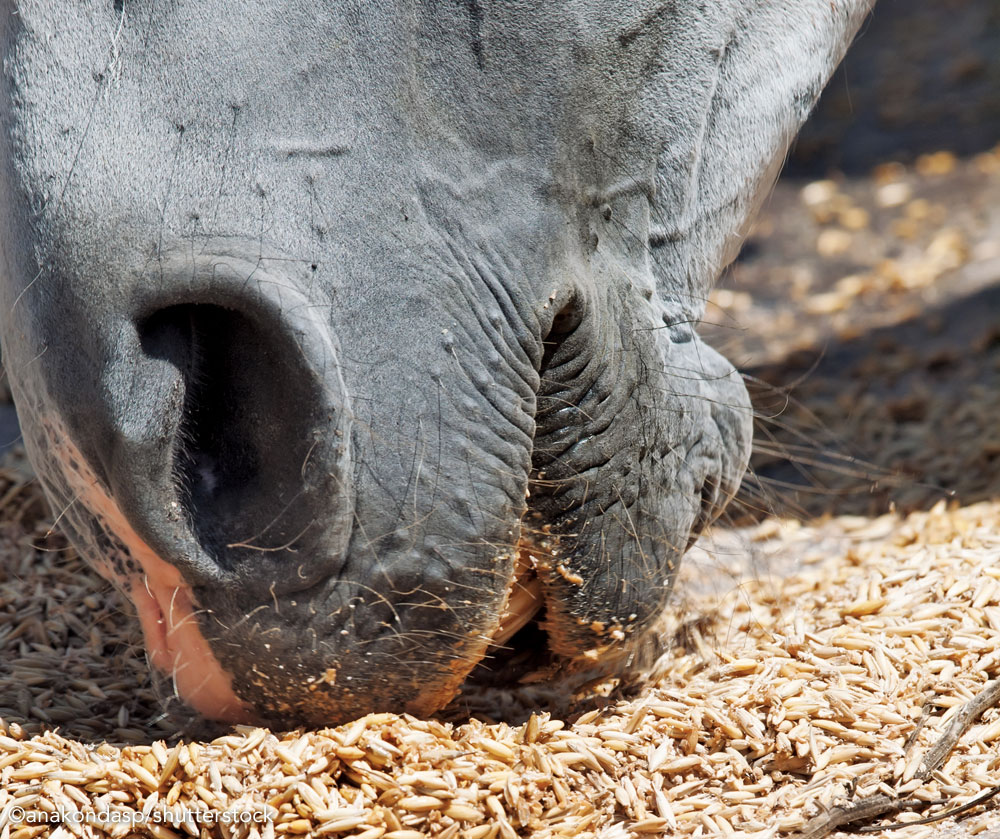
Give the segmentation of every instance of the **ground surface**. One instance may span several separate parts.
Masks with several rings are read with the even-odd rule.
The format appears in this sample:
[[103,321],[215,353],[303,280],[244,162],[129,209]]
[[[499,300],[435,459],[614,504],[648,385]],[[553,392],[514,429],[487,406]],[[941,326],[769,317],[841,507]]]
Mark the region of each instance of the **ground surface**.
[[743,255],[712,295],[706,334],[746,373],[759,415],[754,469],[768,493],[746,497],[749,504],[816,516],[825,511],[879,514],[895,503],[899,509],[925,509],[944,496],[966,503],[996,497],[1000,481],[1000,425],[994,421],[1000,407],[1000,149],[962,159],[944,151],[919,157],[913,165],[883,164],[870,175],[811,181],[785,179],[777,186]]
[[[973,803],[960,820],[906,828],[905,837],[1000,835],[1000,815],[990,802],[974,803],[1000,786],[1000,712],[989,702],[975,715],[966,711],[1000,676],[1000,502],[878,518],[842,516],[807,525],[771,518],[747,530],[719,530],[692,552],[666,636],[674,640],[652,685],[629,699],[591,697],[583,714],[556,720],[541,711],[516,724],[373,715],[336,729],[283,732],[249,728],[193,736],[183,718],[165,716],[146,672],[137,628],[121,599],[84,568],[51,529],[35,491],[10,469],[6,479],[0,595],[0,836],[133,836],[140,825],[157,837],[327,835],[381,839],[532,837],[746,836],[816,838],[859,805],[884,810],[900,800],[908,809],[887,814],[882,824],[940,814]],[[935,759],[935,747],[964,715],[968,723]],[[37,822],[54,814],[64,821],[61,829]],[[698,591],[693,581],[712,578],[713,589]],[[462,700],[444,717],[461,719]],[[246,824],[221,824],[222,813]]]

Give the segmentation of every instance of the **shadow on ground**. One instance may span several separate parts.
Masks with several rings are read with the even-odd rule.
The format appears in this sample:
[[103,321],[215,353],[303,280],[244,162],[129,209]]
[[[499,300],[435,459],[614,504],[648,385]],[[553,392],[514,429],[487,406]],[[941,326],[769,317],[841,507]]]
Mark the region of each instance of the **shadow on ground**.
[[965,505],[1000,496],[1000,288],[997,284],[897,324],[872,330],[854,338],[796,351],[782,359],[745,371],[757,411],[755,455],[742,497],[743,508],[733,515],[776,512],[811,517],[826,513],[874,516],[894,508],[902,512],[929,508],[944,498]]
[[965,157],[989,149],[1000,135],[1000,5],[994,0],[936,0],[927,4],[910,0],[878,0],[875,10],[827,88],[815,112],[798,139],[786,169],[786,176],[817,177],[834,170],[851,174],[866,174],[875,164],[889,160],[910,162],[920,154],[945,148]]

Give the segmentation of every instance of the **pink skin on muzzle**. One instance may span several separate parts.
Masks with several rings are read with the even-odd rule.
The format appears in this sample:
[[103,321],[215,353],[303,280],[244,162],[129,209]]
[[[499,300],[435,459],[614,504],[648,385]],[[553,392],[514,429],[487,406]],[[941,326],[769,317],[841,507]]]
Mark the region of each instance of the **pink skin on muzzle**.
[[59,441],[54,452],[77,500],[99,519],[107,530],[115,535],[128,550],[131,557],[143,570],[122,578],[109,559],[98,560],[96,570],[119,589],[127,593],[135,607],[143,630],[149,660],[156,669],[171,678],[178,696],[199,713],[214,720],[232,723],[255,722],[254,714],[233,692],[231,677],[221,666],[201,632],[191,590],[175,568],[160,558],[136,533],[113,500],[102,489],[78,450],[64,433],[50,434],[50,439]]

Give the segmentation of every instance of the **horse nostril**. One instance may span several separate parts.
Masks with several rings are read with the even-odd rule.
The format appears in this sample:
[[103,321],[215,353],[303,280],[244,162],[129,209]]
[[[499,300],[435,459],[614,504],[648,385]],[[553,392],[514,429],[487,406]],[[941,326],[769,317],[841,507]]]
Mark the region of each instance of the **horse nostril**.
[[699,491],[699,507],[697,515],[691,529],[685,552],[691,548],[701,534],[717,517],[722,507],[719,502],[719,487],[718,480],[709,477],[704,480]]
[[245,562],[285,558],[296,565],[313,560],[312,554],[334,512],[336,495],[314,491],[328,481],[330,464],[316,462],[329,441],[331,405],[324,405],[317,372],[304,362],[303,353],[286,326],[256,312],[246,313],[214,304],[195,303],[166,306],[143,319],[137,331],[146,356],[166,361],[178,371],[177,387],[183,388],[181,415],[175,419],[173,439],[163,441],[162,457],[170,459],[174,492],[187,523],[202,548],[222,570],[231,571]]

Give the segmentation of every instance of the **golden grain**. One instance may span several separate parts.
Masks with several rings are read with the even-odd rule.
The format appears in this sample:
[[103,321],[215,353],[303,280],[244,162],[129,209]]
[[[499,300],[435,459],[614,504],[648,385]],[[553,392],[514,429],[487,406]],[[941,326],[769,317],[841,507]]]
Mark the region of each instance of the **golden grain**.
[[[992,753],[1000,735],[1000,713],[991,712],[967,733],[946,764],[922,781],[921,760],[948,724],[1000,664],[1000,614],[995,521],[1000,520],[1000,503],[876,520],[832,520],[850,547],[786,579],[750,581],[730,600],[692,598],[685,616],[702,615],[690,649],[680,644],[668,652],[666,674],[634,701],[609,701],[570,724],[536,711],[519,727],[468,720],[458,724],[377,713],[332,730],[281,733],[258,727],[239,727],[209,743],[193,740],[160,723],[155,696],[146,683],[134,625],[121,619],[122,605],[72,557],[43,554],[21,545],[8,561],[18,573],[0,577],[0,714],[17,722],[0,723],[0,815],[12,803],[39,811],[94,812],[98,806],[147,815],[163,808],[211,812],[269,807],[269,822],[249,831],[202,826],[205,835],[227,839],[290,835],[349,836],[364,839],[501,839],[595,835],[615,839],[647,835],[748,835],[773,829],[795,831],[813,812],[843,800],[851,783],[859,796],[886,791],[929,802],[948,796],[967,800],[1000,780]],[[817,531],[801,526],[778,540],[764,527],[747,542],[808,553]],[[77,623],[46,617],[45,586],[87,610]],[[56,685],[66,634],[76,633],[71,677]],[[103,651],[129,637],[137,656],[109,667]],[[199,835],[193,825],[149,825],[156,837]],[[10,837],[58,835],[26,825],[10,825]],[[66,836],[129,835],[81,825]],[[56,732],[46,719],[65,720],[80,741]],[[986,808],[978,819],[987,828],[1000,824],[994,810]],[[18,603],[18,615],[3,610],[3,603]],[[119,745],[90,745],[116,736]],[[18,565],[27,549],[32,564]]]

